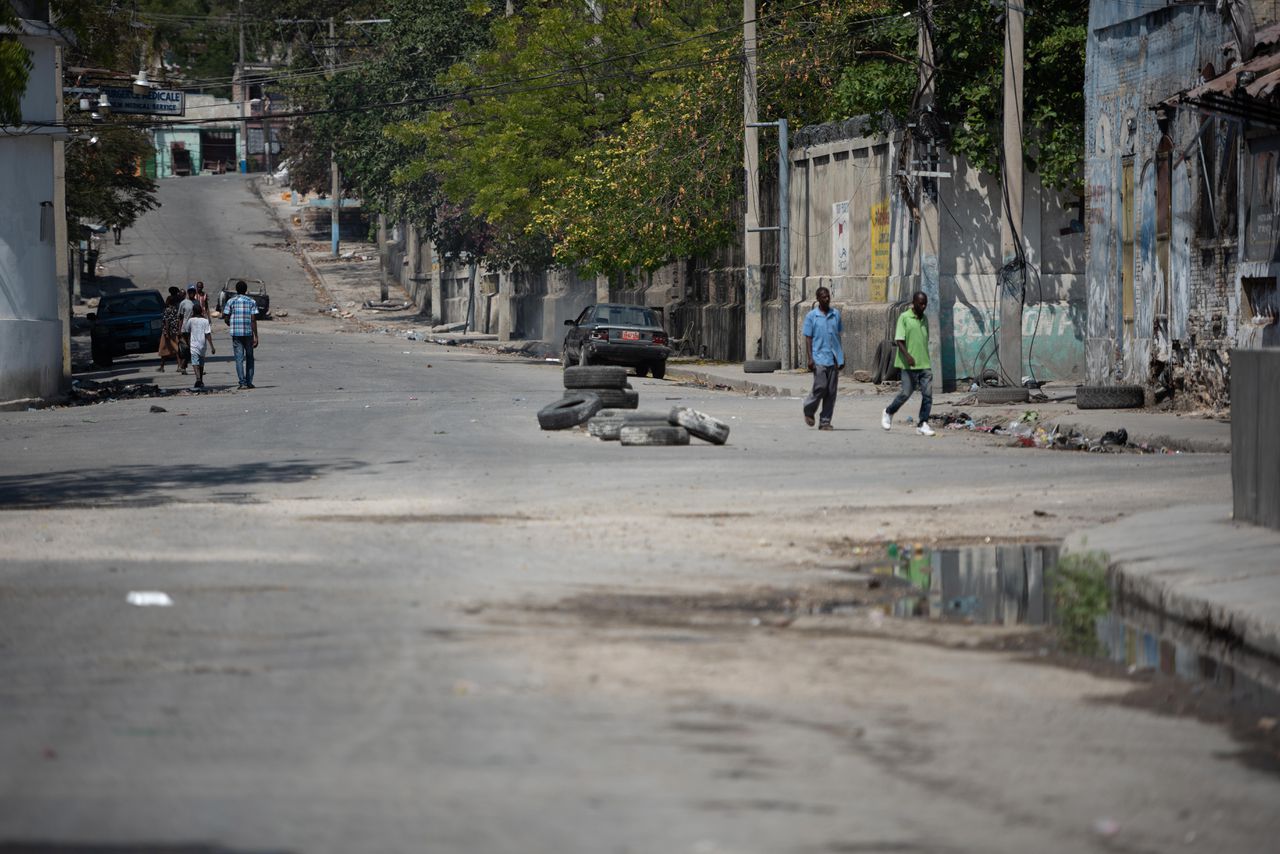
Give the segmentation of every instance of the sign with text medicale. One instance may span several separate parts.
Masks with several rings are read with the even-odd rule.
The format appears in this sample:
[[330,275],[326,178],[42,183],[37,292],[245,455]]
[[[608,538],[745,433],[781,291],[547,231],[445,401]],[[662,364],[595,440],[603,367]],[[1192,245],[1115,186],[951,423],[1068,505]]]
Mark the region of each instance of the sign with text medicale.
[[136,95],[131,88],[103,88],[109,100],[111,111],[116,114],[139,115],[185,116],[185,93],[180,90],[153,89],[145,95]]

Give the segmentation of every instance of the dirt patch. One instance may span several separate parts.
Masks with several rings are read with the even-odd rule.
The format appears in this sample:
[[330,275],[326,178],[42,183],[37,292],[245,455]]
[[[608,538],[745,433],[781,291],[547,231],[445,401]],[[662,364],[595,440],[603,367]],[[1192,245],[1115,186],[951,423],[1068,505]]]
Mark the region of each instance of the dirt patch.
[[541,517],[536,517],[519,514],[390,514],[376,515],[338,514],[309,516],[302,517],[302,521],[366,524],[500,524],[512,522],[527,522],[542,521]]

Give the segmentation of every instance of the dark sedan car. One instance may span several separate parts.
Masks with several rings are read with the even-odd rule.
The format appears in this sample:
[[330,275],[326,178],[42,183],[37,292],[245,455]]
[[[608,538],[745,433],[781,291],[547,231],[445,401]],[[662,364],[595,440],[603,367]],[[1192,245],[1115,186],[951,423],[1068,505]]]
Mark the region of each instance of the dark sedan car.
[[100,297],[96,313],[89,313],[92,360],[98,366],[110,366],[115,356],[158,352],[162,329],[164,302],[158,290],[130,290]]
[[564,365],[610,364],[633,367],[639,377],[650,373],[660,380],[665,374],[666,361],[670,353],[667,335],[656,312],[644,306],[612,304],[586,306],[576,320],[566,320],[565,325],[571,327],[564,340],[562,360]]

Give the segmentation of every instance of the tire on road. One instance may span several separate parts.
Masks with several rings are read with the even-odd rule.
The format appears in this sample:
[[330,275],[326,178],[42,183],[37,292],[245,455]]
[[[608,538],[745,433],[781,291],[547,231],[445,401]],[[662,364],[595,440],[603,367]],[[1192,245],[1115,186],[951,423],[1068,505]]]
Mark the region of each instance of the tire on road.
[[638,392],[629,388],[592,388],[571,390],[565,393],[566,398],[581,392],[594,394],[600,398],[603,408],[634,410],[638,408]]
[[666,360],[655,362],[648,367],[654,379],[663,379],[666,371]]
[[620,443],[625,446],[673,446],[689,444],[689,433],[683,426],[663,425],[636,424],[634,425],[624,425],[619,432]]
[[1076,387],[1076,404],[1078,409],[1123,409],[1142,408],[1145,404],[1145,391],[1142,386],[1132,385],[1110,386],[1083,386]]
[[768,360],[758,359],[744,361],[744,373],[771,373],[781,369],[781,362],[778,360]]
[[578,367],[568,367],[564,372],[563,382],[566,389],[621,389],[626,387],[627,381],[627,372],[625,368],[617,366],[580,366]]
[[619,439],[619,432],[623,426],[634,425],[668,425],[668,417],[665,413],[643,412],[635,412],[613,409],[604,409],[586,423],[589,434],[605,441],[615,441]]
[[702,412],[685,407],[674,407],[669,414],[669,420],[671,424],[683,427],[693,436],[716,445],[724,445],[730,433],[729,425],[722,421]]
[[998,387],[1000,388],[981,388],[975,393],[977,402],[987,404],[1021,403],[1029,401],[1029,390],[1021,388]]
[[539,410],[537,416],[540,426],[545,430],[558,430],[571,428],[585,422],[604,407],[598,395],[587,393],[575,392]]

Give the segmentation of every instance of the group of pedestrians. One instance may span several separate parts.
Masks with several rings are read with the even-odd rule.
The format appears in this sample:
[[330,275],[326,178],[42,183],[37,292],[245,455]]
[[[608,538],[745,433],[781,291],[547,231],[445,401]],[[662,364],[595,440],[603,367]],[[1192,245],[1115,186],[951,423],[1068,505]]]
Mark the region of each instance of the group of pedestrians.
[[[821,287],[816,290],[816,306],[805,316],[803,327],[809,370],[813,375],[813,386],[802,406],[805,423],[814,427],[816,415],[818,430],[831,430],[839,376],[845,362],[840,336],[843,328],[839,310],[830,306],[831,296],[829,288]],[[929,300],[924,292],[915,292],[911,306],[898,317],[894,334],[895,366],[901,371],[901,390],[881,415],[881,427],[887,431],[892,429],[893,417],[917,389],[921,400],[916,433],[932,437],[936,434],[928,422],[932,404],[932,375],[929,354],[929,325],[925,312]]]
[[[179,373],[187,375],[189,367],[195,375],[194,388],[205,388],[205,369],[208,358],[216,353],[210,319],[209,298],[202,281],[187,286],[185,294],[177,287],[170,287],[163,314],[161,339],[159,348],[160,372],[165,371],[167,360],[174,359]],[[240,280],[236,285],[236,296],[226,301],[222,308],[223,319],[229,329],[240,389],[253,389],[254,351],[258,345],[257,303],[247,295],[247,284]]]

